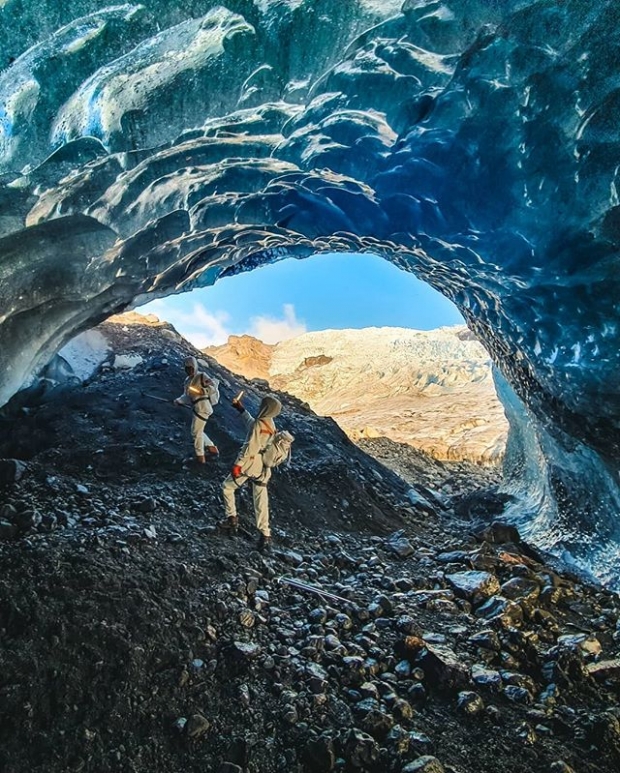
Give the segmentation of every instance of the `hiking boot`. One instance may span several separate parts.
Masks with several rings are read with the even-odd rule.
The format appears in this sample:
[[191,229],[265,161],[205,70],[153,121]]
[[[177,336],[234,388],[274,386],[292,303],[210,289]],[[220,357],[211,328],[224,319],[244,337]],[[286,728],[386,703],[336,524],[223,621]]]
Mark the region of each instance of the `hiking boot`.
[[206,463],[205,456],[191,456],[193,457],[188,457],[183,460],[184,467],[202,470]]
[[270,553],[272,546],[272,537],[261,533],[258,540],[257,549],[262,553]]
[[228,535],[232,537],[237,535],[239,526],[237,517],[228,517],[219,523],[220,528],[225,531]]

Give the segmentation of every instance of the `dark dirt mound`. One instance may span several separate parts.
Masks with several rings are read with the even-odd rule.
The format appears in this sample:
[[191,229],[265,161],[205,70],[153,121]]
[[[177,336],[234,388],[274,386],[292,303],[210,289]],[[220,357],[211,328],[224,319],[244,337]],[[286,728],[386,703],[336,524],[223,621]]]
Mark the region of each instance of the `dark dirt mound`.
[[[242,531],[235,539],[221,533],[219,487],[243,438],[238,418],[227,399],[243,386],[251,409],[262,397],[257,385],[237,379],[212,363],[212,371],[222,379],[222,400],[209,427],[221,450],[221,459],[198,471],[183,462],[192,453],[187,414],[170,403],[181,392],[181,358],[194,350],[163,327],[108,325],[103,326],[117,353],[139,353],[144,361],[129,372],[107,367],[85,386],[49,392],[45,403],[4,424],[0,453],[26,462],[22,477],[0,487],[0,770],[10,773],[190,773],[307,773],[336,770],[399,773],[524,773],[612,773],[620,768],[618,617],[617,597],[546,567],[506,528],[496,524],[474,537],[469,517],[456,514],[454,497],[468,497],[496,482],[465,467],[437,469],[381,446],[382,465],[351,443],[333,422],[316,416],[287,395],[280,425],[296,435],[292,468],[274,475],[271,497],[276,549],[266,556],[256,551],[249,492],[241,500]],[[387,468],[408,464],[407,481]],[[170,402],[143,397],[145,391]]]

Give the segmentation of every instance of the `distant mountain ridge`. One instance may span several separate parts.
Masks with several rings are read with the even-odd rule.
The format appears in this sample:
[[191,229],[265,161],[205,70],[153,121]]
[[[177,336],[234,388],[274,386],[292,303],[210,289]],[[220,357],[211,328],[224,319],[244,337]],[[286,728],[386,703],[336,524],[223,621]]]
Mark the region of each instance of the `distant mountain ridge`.
[[274,389],[286,391],[307,402],[317,414],[332,416],[353,439],[384,436],[399,442],[405,442],[442,460],[467,460],[488,465],[500,461],[504,452],[508,427],[502,407],[495,393],[488,354],[465,325],[425,331],[389,327],[311,332],[270,346],[250,336],[230,336],[226,345],[205,348],[204,352],[229,369],[246,377],[266,379]]

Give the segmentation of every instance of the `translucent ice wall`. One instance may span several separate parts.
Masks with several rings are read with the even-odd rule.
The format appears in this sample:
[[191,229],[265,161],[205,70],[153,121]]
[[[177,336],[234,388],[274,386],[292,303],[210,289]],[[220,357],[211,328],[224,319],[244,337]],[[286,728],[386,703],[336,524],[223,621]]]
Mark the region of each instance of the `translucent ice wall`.
[[549,547],[579,553],[600,575],[616,555],[620,450],[619,241],[620,12],[617,1],[421,0],[232,0],[224,6],[205,0],[154,0],[147,5],[106,6],[95,0],[5,0],[0,5],[0,212],[0,403],[5,401],[71,336],[118,310],[289,256],[305,257],[320,251],[370,251],[421,277],[454,301],[491,354],[511,395],[506,399],[517,437],[537,442],[513,443],[512,490],[537,492],[536,516],[528,518],[529,535]]

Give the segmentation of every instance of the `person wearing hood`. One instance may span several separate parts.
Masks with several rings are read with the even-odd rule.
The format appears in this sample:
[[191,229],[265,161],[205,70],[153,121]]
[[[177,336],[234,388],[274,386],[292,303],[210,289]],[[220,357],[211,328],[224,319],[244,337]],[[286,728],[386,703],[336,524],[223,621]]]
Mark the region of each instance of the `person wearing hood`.
[[213,406],[219,398],[216,380],[210,378],[198,369],[198,363],[196,357],[190,356],[184,360],[184,368],[187,375],[184,385],[184,394],[174,400],[175,405],[190,405],[193,413],[191,428],[191,433],[193,440],[195,456],[195,461],[199,464],[205,464],[205,449],[211,458],[217,457],[219,453],[217,447],[205,432],[206,423],[213,412]]
[[243,406],[239,397],[233,399],[232,404],[239,411],[248,431],[245,442],[236,459],[231,472],[222,485],[222,491],[226,518],[223,526],[232,534],[237,533],[238,525],[235,497],[235,492],[249,480],[252,484],[254,509],[259,536],[258,549],[266,552],[271,546],[267,485],[271,476],[271,469],[263,464],[263,454],[276,432],[274,418],[280,414],[282,407],[281,402],[271,394],[262,399],[256,419]]

